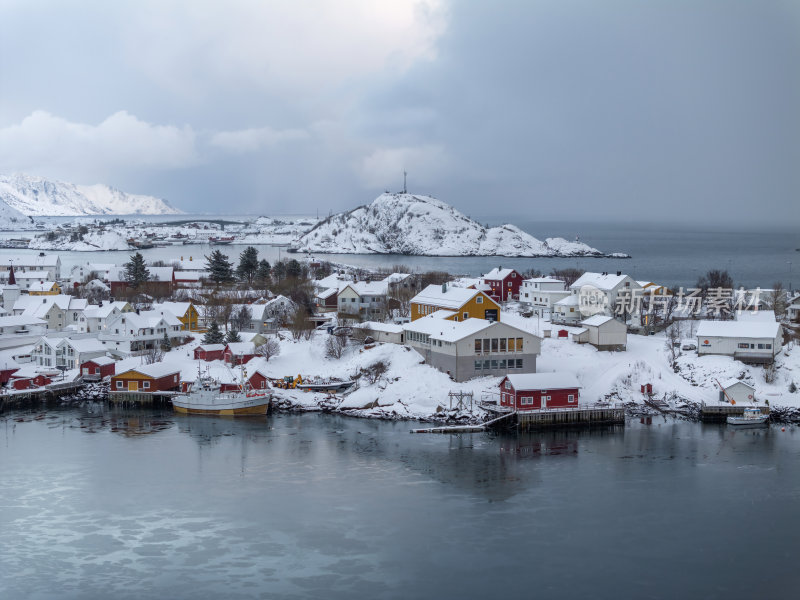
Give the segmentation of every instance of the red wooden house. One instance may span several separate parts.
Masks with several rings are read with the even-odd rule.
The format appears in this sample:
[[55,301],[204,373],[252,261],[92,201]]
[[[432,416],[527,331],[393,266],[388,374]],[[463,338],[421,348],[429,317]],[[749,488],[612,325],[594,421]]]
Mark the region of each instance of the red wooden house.
[[249,384],[252,389],[259,390],[266,389],[270,387],[269,381],[266,375],[260,371],[257,370],[250,375],[248,379]]
[[195,348],[194,353],[194,360],[202,360],[207,362],[215,360],[222,360],[225,349],[225,344],[202,344]]
[[519,298],[520,289],[523,278],[515,269],[503,269],[498,267],[482,276],[483,283],[489,286],[489,290],[486,290],[487,295],[497,302],[503,302],[517,298]]
[[157,362],[147,365],[143,365],[111,377],[111,392],[147,392],[151,393],[176,390],[180,389],[180,368],[171,364]]
[[240,365],[246,363],[255,357],[255,345],[251,342],[232,342],[227,344],[223,352],[223,357],[225,361],[232,365]]
[[574,375],[567,373],[530,373],[506,375],[500,383],[501,405],[518,411],[537,410],[547,408],[558,408],[577,407],[579,402],[579,393],[580,385]]
[[115,362],[112,358],[105,356],[101,356],[86,361],[80,365],[80,371],[82,375],[86,376],[86,375],[98,377],[101,379],[115,374]]
[[28,367],[21,369],[11,375],[9,386],[16,390],[24,390],[32,388],[42,387],[52,383],[52,378],[59,371],[38,373],[33,370],[33,366]]

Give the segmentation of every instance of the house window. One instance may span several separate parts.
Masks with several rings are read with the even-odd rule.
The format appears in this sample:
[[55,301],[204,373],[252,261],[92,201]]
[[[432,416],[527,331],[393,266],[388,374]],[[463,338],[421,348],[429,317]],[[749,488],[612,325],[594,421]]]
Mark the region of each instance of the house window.
[[521,352],[523,349],[523,338],[516,338],[516,351]]
[[479,295],[476,299],[476,303],[478,304],[482,304],[483,302],[483,297]]
[[761,343],[760,343],[757,345],[758,349],[764,349],[765,347],[765,345]]
[[482,343],[481,339],[475,339],[474,342],[474,350],[475,354],[481,354]]
[[178,374],[174,375],[174,382],[177,383],[178,379],[178,375],[176,375]]
[[507,361],[504,359],[503,359],[499,361],[499,368],[504,370],[505,368],[506,370]]
[[504,385],[505,389],[510,390],[511,388],[511,386],[510,381],[506,380]]
[[482,362],[481,360],[477,360],[475,361],[474,362],[474,370],[479,371],[482,369]]
[[766,344],[766,349],[772,349],[772,344],[770,343],[771,344]]
[[738,346],[739,349],[748,349],[749,347],[748,343],[739,343]]
[[527,396],[525,396],[521,398],[521,405],[532,405],[533,403],[533,397]]
[[143,384],[143,389],[149,389],[150,386],[150,382],[148,381],[144,381]]
[[463,319],[465,320],[469,318],[469,314],[468,312],[464,312],[463,315]]
[[491,363],[491,369],[495,370],[498,369],[498,361],[496,360],[492,360]]
[[116,388],[119,389],[123,389],[123,382],[118,380],[116,383]]
[[507,339],[505,338],[500,338],[499,341],[499,351],[502,352],[506,352],[507,344]]
[[523,367],[523,359],[516,359],[516,368],[518,369],[522,369]]
[[575,402],[575,398],[574,395],[570,394],[569,396],[568,394],[568,403],[573,403]]
[[496,338],[492,338],[491,341],[491,351],[494,352],[498,352],[499,342],[500,341]]

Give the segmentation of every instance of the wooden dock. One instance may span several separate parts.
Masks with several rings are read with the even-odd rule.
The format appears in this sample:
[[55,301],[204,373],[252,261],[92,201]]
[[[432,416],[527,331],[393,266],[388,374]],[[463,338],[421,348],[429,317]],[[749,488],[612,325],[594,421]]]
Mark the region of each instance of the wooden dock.
[[179,392],[157,392],[109,391],[109,402],[114,404],[133,405],[155,405],[171,403],[172,397],[176,395],[183,395]]
[[517,429],[524,431],[532,429],[571,426],[585,426],[619,424],[625,424],[625,407],[593,405],[582,407],[545,409],[526,411],[520,411],[516,412]]
[[[738,405],[708,405],[702,404],[700,412],[700,420],[703,422],[725,422],[728,416],[742,416],[745,408],[755,408],[752,406]],[[756,406],[762,414],[770,414],[770,410],[769,406]]]

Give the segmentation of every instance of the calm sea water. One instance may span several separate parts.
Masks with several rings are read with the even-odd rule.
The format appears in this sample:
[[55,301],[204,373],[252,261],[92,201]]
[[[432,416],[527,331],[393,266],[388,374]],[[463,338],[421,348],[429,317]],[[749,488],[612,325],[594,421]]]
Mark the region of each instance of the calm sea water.
[[[726,269],[731,273],[737,286],[770,288],[779,280],[787,288],[796,289],[800,284],[800,232],[794,229],[733,231],[729,229],[688,227],[671,224],[618,224],[558,222],[519,223],[520,227],[539,238],[560,237],[573,240],[577,234],[582,241],[604,252],[622,252],[632,255],[631,259],[562,258],[530,259],[495,257],[413,257],[398,255],[324,255],[328,260],[370,268],[389,268],[401,264],[413,270],[444,270],[456,274],[477,276],[497,266],[512,267],[522,271],[534,268],[546,273],[556,268],[573,267],[594,271],[625,272],[637,279],[654,281],[664,285],[689,287],[695,284],[699,276],[711,269]],[[151,260],[193,259],[204,265],[204,257],[214,249],[209,246],[190,245],[151,249],[142,252]],[[72,266],[87,261],[125,263],[131,252],[94,253],[60,252],[67,274]],[[260,256],[272,262],[287,255],[284,249],[267,246],[257,246]],[[242,250],[243,246],[225,246],[222,250],[235,259]],[[161,220],[187,219],[186,215],[160,217]],[[0,261],[4,253],[17,251],[0,250]],[[215,217],[235,219],[243,217]]]
[[180,416],[150,411],[111,411],[100,408],[7,413],[0,421],[0,597],[5,598],[471,598],[776,598],[793,596],[800,580],[796,566],[800,518],[800,429],[738,430],[678,421],[633,422],[622,428],[513,435],[411,435],[408,423],[380,422],[312,414],[237,420]]

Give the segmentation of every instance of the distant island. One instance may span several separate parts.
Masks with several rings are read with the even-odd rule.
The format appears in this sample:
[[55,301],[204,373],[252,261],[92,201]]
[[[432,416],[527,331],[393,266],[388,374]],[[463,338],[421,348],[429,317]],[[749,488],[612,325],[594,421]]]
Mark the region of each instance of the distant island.
[[171,206],[166,200],[146,195],[129,194],[103,184],[98,184],[87,186],[47,179],[42,177],[19,173],[9,175],[0,175],[0,225],[5,221],[12,223],[20,222],[19,217],[65,216],[114,215],[152,215],[181,214],[181,211]]
[[608,254],[579,241],[570,241],[559,237],[540,240],[510,224],[494,227],[485,227],[444,202],[429,196],[388,192],[381,195],[370,204],[331,216],[317,224],[299,238],[293,249],[299,252],[346,254],[389,254],[434,256],[572,257],[597,257],[630,258],[626,253]]

